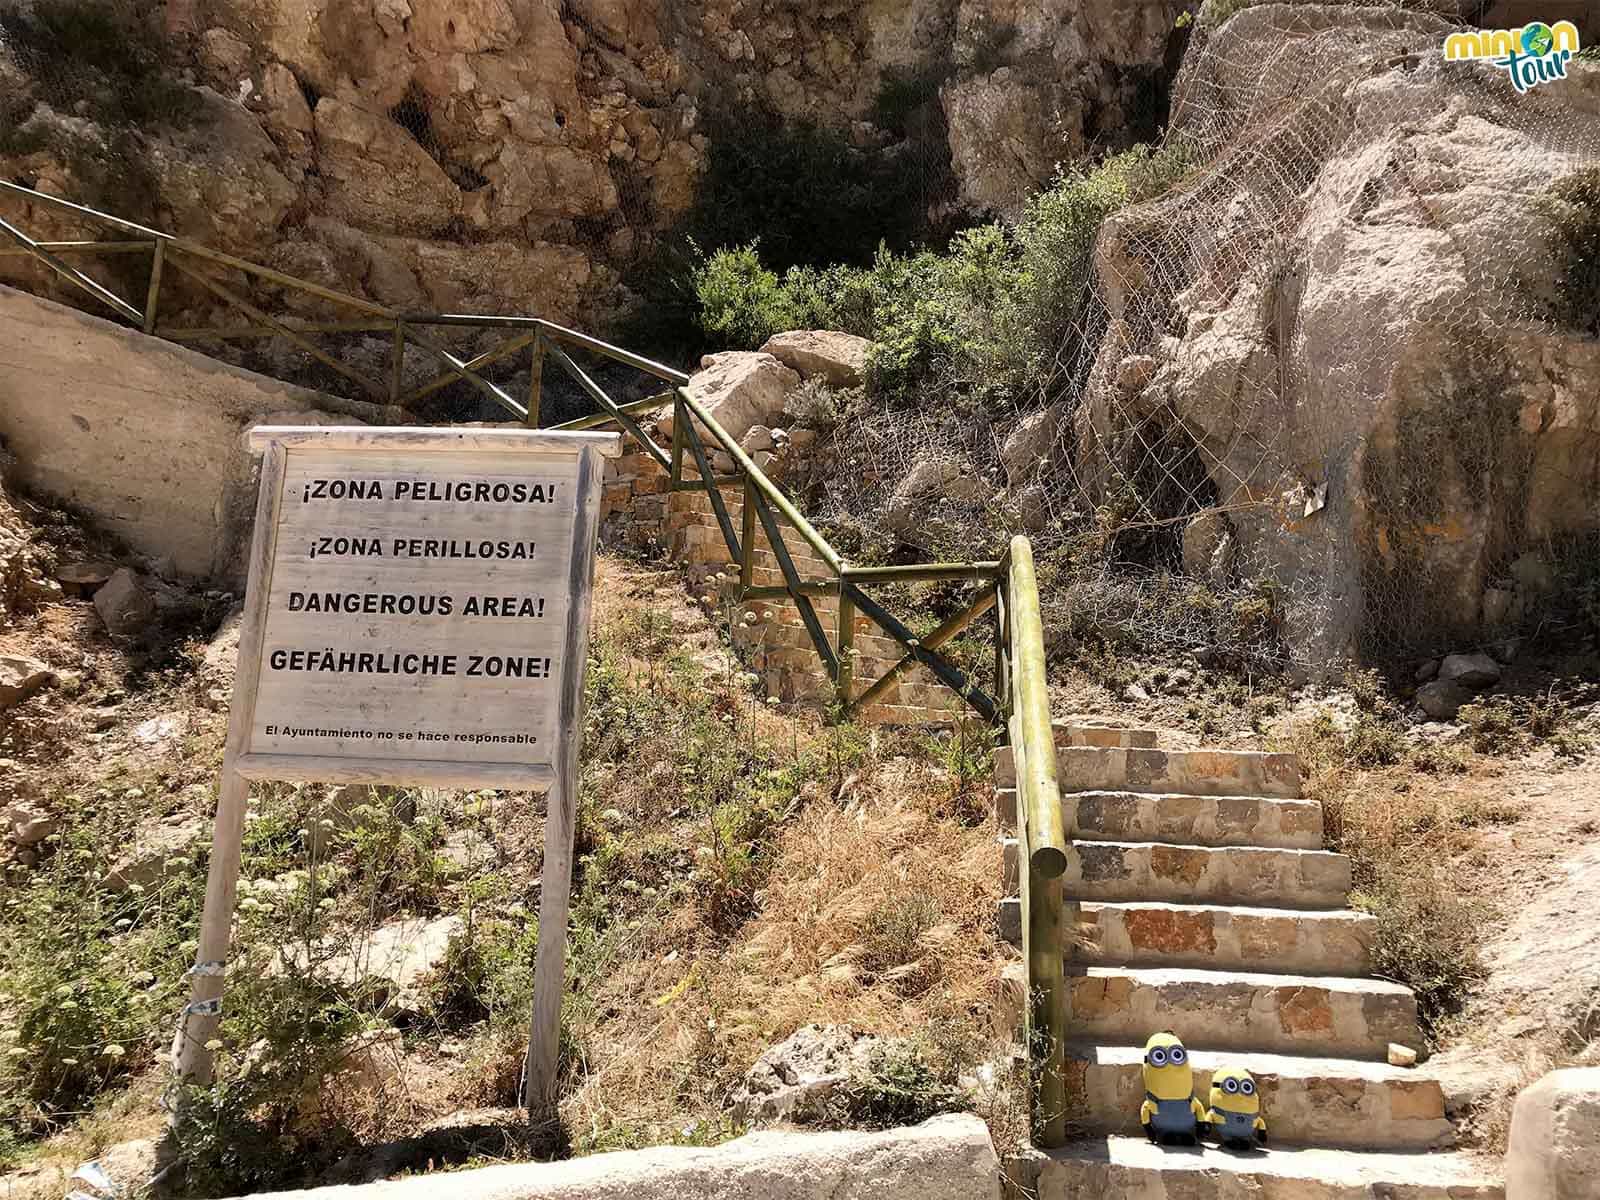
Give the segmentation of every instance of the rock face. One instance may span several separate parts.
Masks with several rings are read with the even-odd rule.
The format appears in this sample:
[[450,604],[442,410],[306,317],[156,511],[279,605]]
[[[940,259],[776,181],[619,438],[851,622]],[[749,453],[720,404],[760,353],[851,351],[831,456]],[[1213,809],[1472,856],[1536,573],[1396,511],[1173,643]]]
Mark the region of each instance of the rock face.
[[[1010,0],[916,0],[856,5],[714,0],[688,9],[648,0],[246,0],[238,4],[174,6],[151,28],[193,113],[132,131],[137,157],[152,165],[148,176],[107,179],[92,169],[126,131],[50,107],[25,55],[0,46],[0,91],[23,102],[24,150],[0,154],[3,172],[261,260],[280,239],[298,244],[282,268],[385,303],[402,304],[403,283],[384,256],[348,250],[378,238],[415,238],[428,248],[409,250],[423,293],[471,275],[489,311],[528,311],[572,324],[615,309],[622,270],[649,256],[657,240],[694,202],[716,130],[707,113],[768,108],[784,119],[827,124],[864,148],[893,147],[904,120],[881,114],[880,97],[911,92],[931,129],[949,128],[948,146],[964,205],[1006,212],[1088,146],[1118,145],[1154,132],[1169,59],[1182,0],[1037,7]],[[567,253],[577,260],[534,287],[509,260],[478,270],[486,243]]]
[[1469,688],[1481,688],[1491,686],[1499,681],[1502,673],[1499,664],[1486,653],[1454,654],[1445,657],[1439,667],[1438,678]]
[[[1485,69],[1457,67],[1431,52],[1405,60],[1406,47],[1437,46],[1449,25],[1425,13],[1363,7],[1271,4],[1243,9],[1188,50],[1168,133],[1193,162],[1188,178],[1160,199],[1119,213],[1100,229],[1094,260],[1107,325],[1072,431],[1091,505],[1111,500],[1143,471],[1177,484],[1185,504],[1155,496],[1156,518],[1175,519],[1214,505],[1228,510],[1243,578],[1268,578],[1284,590],[1283,631],[1296,658],[1310,664],[1419,637],[1444,644],[1408,647],[1424,654],[1473,640],[1511,615],[1523,591],[1511,567],[1529,551],[1596,527],[1600,460],[1591,431],[1600,423],[1600,343],[1573,313],[1568,240],[1600,215],[1560,191],[1600,161],[1600,75],[1585,70],[1540,90],[1538,111]],[[1525,265],[1511,270],[1501,249],[1508,238],[1529,248]],[[1272,49],[1291,43],[1308,48],[1284,63]],[[1144,356],[1157,360],[1153,372],[1127,366]]]
[[1053,177],[1059,165],[1081,158],[1098,133],[1137,123],[1138,81],[1156,83],[1170,43],[1182,43],[1174,23],[1187,6],[1180,2],[1125,4],[1101,0],[1075,5],[1040,5],[1011,0],[963,0],[957,11],[957,58],[972,67],[944,85],[940,95],[949,126],[952,163],[965,200],[975,207],[1014,217],[1026,196]]
[[1600,1143],[1600,1068],[1558,1070],[1547,1075],[1518,1095],[1513,1113],[1506,1162],[1506,1200],[1592,1200],[1600,1195],[1600,1179],[1592,1165],[1593,1148]]

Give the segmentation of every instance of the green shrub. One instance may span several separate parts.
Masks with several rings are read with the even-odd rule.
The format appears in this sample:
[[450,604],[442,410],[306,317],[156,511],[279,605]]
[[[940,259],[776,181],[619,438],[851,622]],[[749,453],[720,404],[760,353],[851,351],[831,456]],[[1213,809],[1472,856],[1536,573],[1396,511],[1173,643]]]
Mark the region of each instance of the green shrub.
[[530,918],[521,926],[501,919],[474,923],[451,939],[443,964],[435,975],[431,989],[435,1016],[449,1028],[464,1027],[485,1019],[524,1022],[531,1005],[533,969],[538,940],[537,920]]
[[1356,765],[1366,767],[1386,766],[1399,762],[1405,751],[1404,738],[1395,728],[1368,714],[1363,714],[1352,729],[1347,740],[1346,749],[1349,760]]
[[1415,863],[1405,869],[1392,864],[1374,891],[1354,898],[1358,906],[1367,909],[1378,919],[1373,948],[1375,974],[1406,984],[1416,993],[1420,1020],[1430,1039],[1436,1037],[1442,1020],[1459,1010],[1471,989],[1485,977],[1477,949],[1485,912],[1482,904],[1461,893],[1429,864]]
[[868,336],[880,346],[869,365],[869,389],[876,397],[896,403],[922,403],[932,382],[981,397],[1056,386],[1057,363],[1074,359],[1073,339],[1093,339],[1099,332],[1086,324],[1091,302],[1093,244],[1101,223],[1112,211],[1165,191],[1188,165],[1181,148],[1135,147],[1092,168],[1069,172],[1031,201],[1014,230],[995,223],[976,227],[952,237],[947,252],[896,253],[881,243],[868,266],[792,267],[779,277],[765,239],[699,256],[692,274],[702,332],[719,344],[751,347],[781,328],[828,327]]
[[857,1071],[843,1089],[843,1123],[855,1128],[888,1128],[918,1124],[940,1113],[969,1109],[970,1100],[958,1087],[953,1073],[937,1069],[923,1046],[916,1040],[894,1039],[877,1044],[870,1053],[863,1069]]
[[699,308],[700,329],[716,343],[727,348],[755,349],[774,333],[793,327],[792,302],[775,273],[763,266],[757,252],[758,243],[753,241],[743,247],[721,250],[699,260],[692,273],[693,285]]
[[867,914],[862,930],[866,953],[862,964],[876,975],[916,961],[922,954],[920,938],[939,922],[942,914],[936,898],[919,892],[887,897]]

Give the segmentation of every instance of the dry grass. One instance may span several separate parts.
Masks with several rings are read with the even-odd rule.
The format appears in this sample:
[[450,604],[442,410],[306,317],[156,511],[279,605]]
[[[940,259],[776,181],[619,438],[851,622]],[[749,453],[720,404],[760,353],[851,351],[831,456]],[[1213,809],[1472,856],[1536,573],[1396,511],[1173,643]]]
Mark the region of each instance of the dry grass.
[[[988,1014],[1003,952],[992,932],[1000,875],[999,853],[992,832],[936,815],[947,807],[953,783],[947,772],[893,753],[902,747],[885,737],[865,749],[835,787],[813,789],[771,842],[756,910],[728,938],[718,938],[688,908],[668,913],[639,939],[592,999],[601,1016],[582,1035],[590,1049],[579,1084],[562,1110],[574,1135],[607,1146],[637,1127],[714,1123],[728,1089],[765,1047],[810,1022],[838,1022],[873,1032],[929,1031],[934,1038],[965,1044],[957,1056],[968,1069],[986,1052]],[[833,733],[814,727],[784,731],[802,750],[827,755]]]
[[1293,723],[1275,748],[1297,752],[1307,773],[1304,795],[1322,801],[1327,845],[1353,858],[1355,892],[1351,901],[1379,918],[1374,951],[1375,973],[1405,983],[1416,991],[1425,1035],[1432,1043],[1483,976],[1478,950],[1487,909],[1476,889],[1464,879],[1461,865],[1476,851],[1479,826],[1516,820],[1514,808],[1486,808],[1481,799],[1443,792],[1429,785],[1427,776],[1467,769],[1468,758],[1456,748],[1419,747],[1406,757],[1397,739],[1373,720],[1362,720],[1347,734],[1340,733],[1324,716]]

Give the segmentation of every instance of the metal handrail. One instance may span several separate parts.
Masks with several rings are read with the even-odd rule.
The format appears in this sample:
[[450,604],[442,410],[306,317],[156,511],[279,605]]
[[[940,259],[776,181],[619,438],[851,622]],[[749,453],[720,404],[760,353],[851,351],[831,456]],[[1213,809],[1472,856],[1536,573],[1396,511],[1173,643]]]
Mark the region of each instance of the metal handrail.
[[[422,398],[459,378],[531,426],[539,423],[543,359],[553,358],[601,410],[553,428],[582,429],[616,423],[671,475],[671,490],[705,490],[740,578],[736,593],[741,601],[784,598],[794,604],[835,687],[836,702],[846,714],[878,700],[908,669],[921,664],[987,720],[1004,723],[1016,762],[1024,949],[1029,993],[1027,1039],[1037,1090],[1034,1109],[1036,1141],[1049,1148],[1063,1142],[1066,1113],[1064,1049],[1066,1031],[1062,878],[1068,862],[1050,714],[1038,589],[1029,541],[1018,535],[1000,561],[870,566],[849,564],[686,387],[690,377],[680,370],[537,316],[403,312],[216,251],[197,243],[0,179],[0,192],[75,214],[135,237],[95,242],[38,240],[1,218],[0,231],[21,247],[0,254],[31,256],[148,334],[180,341],[281,337],[372,393],[398,405]],[[977,583],[978,591],[969,606],[921,639],[861,588],[868,585],[949,580]],[[637,419],[669,402],[662,396],[619,405],[567,354],[567,348],[589,351],[671,384],[674,422],[671,451],[658,445]],[[182,256],[230,268],[353,310],[361,320],[315,322],[270,316]],[[157,318],[166,260],[178,271],[250,319],[244,325],[162,329]],[[995,671],[998,702],[981,691],[939,649],[992,609],[996,615]],[[150,252],[151,272],[141,304],[122,297],[65,261],[60,254],[122,254]],[[394,345],[388,378],[380,381],[336,359],[309,340],[314,333],[389,332]],[[858,611],[903,648],[904,655],[858,693],[855,688],[852,641]],[[508,337],[465,360],[418,330],[435,327],[503,329]],[[528,348],[532,352],[528,404],[516,400],[478,370]],[[404,355],[410,346],[431,353],[446,369],[410,390],[402,387]],[[785,524],[807,544],[828,570],[824,578],[803,578],[783,541]],[[782,586],[758,587],[752,583],[758,525],[782,571]],[[811,599],[835,598],[839,610],[836,642],[829,643]],[[736,531],[720,490],[741,487],[744,503],[742,526]],[[727,478],[715,475],[701,429],[734,466]]]

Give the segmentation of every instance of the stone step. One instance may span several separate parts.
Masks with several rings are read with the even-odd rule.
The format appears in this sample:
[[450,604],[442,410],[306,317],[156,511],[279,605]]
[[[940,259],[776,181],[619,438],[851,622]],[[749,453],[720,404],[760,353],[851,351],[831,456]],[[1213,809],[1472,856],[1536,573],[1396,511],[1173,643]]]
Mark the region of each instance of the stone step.
[[1077,1036],[1108,1042],[1141,1041],[1157,1029],[1172,1029],[1190,1048],[1344,1057],[1384,1061],[1390,1042],[1416,1047],[1421,1044],[1416,1001],[1410,989],[1389,981],[1174,968],[1143,968],[1076,965],[1067,970],[1069,1028]]
[[1074,961],[1135,966],[1181,966],[1262,971],[1277,970],[1312,976],[1330,975],[1359,977],[1371,974],[1375,917],[1347,910],[1299,912],[1257,907],[1165,904],[1142,902],[1102,903],[1079,903],[1071,956]]
[[[1300,792],[1299,762],[1295,755],[1247,751],[1177,750],[1065,746],[1057,750],[1059,781],[1062,792],[1101,791],[1123,791],[1221,796],[1255,796],[1298,799]],[[1014,771],[1009,779],[997,773],[996,786],[1014,786]]]
[[[1212,1071],[1220,1066],[1242,1066],[1251,1073],[1260,1088],[1263,1113],[1273,1140],[1356,1150],[1426,1150],[1451,1145],[1454,1131],[1445,1115],[1443,1091],[1438,1081],[1416,1071],[1366,1061],[1196,1050],[1191,1053],[1197,1096],[1206,1097]],[[1089,1132],[1140,1135],[1138,1112],[1144,1095],[1141,1070],[1143,1051],[1141,1046],[1068,1046],[1067,1085],[1074,1120]]]
[[[1078,746],[1113,748],[1152,748],[1156,746],[1157,733],[1154,729],[1129,727],[1095,718],[1080,718],[1052,720],[1055,743],[1057,747]],[[1015,777],[1011,748],[1007,746],[1000,746],[995,751],[995,767],[997,781],[1003,777],[1013,786]]]
[[[1220,846],[1231,845],[1308,849],[1320,849],[1323,844],[1322,806],[1316,801],[1245,796],[1204,796],[1116,791],[1086,791],[1062,794],[1063,822],[1075,838],[1082,840],[1143,841]],[[1015,788],[996,789],[996,811],[1003,830],[1015,829]]]
[[1084,1141],[1017,1161],[1007,1172],[1038,1200],[1065,1200],[1088,1195],[1104,1200],[1504,1200],[1504,1184],[1478,1160],[1459,1153],[1362,1152],[1313,1146],[1285,1146],[1273,1139],[1265,1150],[1235,1153],[1209,1145],[1195,1149],[1155,1146],[1144,1137],[1115,1136]]
[[1254,905],[1292,910],[1344,908],[1351,885],[1351,865],[1348,857],[1323,851],[1248,847],[1212,847],[1156,843],[1074,842],[1063,884],[1066,897],[1090,901],[1165,901],[1194,904]]

